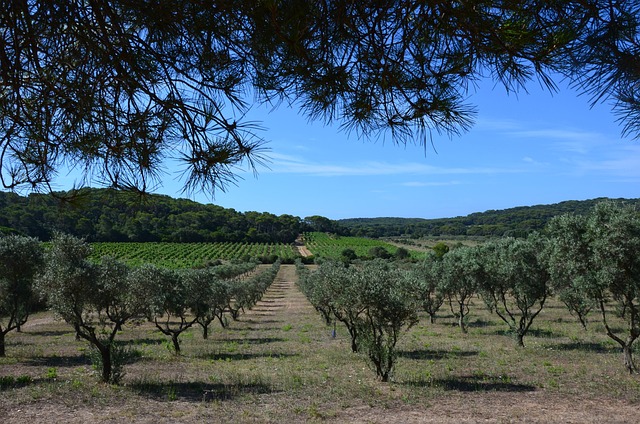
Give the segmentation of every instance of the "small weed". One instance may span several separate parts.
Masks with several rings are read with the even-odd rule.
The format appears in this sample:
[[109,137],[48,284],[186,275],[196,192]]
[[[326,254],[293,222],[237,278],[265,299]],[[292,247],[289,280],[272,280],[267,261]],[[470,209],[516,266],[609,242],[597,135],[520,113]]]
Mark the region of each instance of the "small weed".
[[15,377],[11,376],[0,376],[0,389],[11,387],[15,384],[16,381]]
[[21,386],[31,384],[33,381],[32,377],[28,375],[21,375],[16,378],[16,383]]
[[316,403],[312,403],[307,410],[307,414],[310,418],[315,419],[321,419],[324,417],[323,416],[318,407]]
[[287,324],[282,327],[283,332],[284,331],[290,331],[292,329],[292,325],[291,324]]
[[57,369],[55,367],[52,367],[48,368],[44,376],[44,378],[49,380],[53,380],[57,379],[58,375]]
[[170,401],[176,401],[177,399],[177,390],[175,386],[171,385],[167,387],[167,399]]

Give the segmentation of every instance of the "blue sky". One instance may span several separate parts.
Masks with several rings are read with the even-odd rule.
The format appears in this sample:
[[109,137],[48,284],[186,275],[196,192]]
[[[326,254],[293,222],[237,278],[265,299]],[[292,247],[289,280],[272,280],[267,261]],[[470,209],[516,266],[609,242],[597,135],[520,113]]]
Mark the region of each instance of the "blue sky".
[[224,193],[183,195],[176,175],[170,170],[157,192],[177,197],[187,197],[202,203],[212,203],[239,211],[271,212],[277,215],[289,214],[301,217],[320,215],[333,219],[365,217],[406,217],[435,218],[460,216],[487,210],[604,197],[640,198],[640,141],[621,138],[621,129],[609,104],[599,104],[591,109],[589,99],[561,85],[561,92],[552,94],[539,88],[534,81],[528,87],[529,93],[507,95],[502,87],[486,82],[468,98],[477,108],[476,123],[470,131],[460,136],[433,135],[434,148],[416,145],[397,146],[389,141],[367,141],[340,131],[338,125],[327,126],[320,122],[309,122],[295,110],[283,106],[272,112],[266,107],[253,109],[246,118],[261,121],[266,130],[260,134],[269,141],[270,168],[260,168],[258,178],[246,170],[239,170],[240,180]]
[[[527,93],[506,95],[504,88],[485,84],[468,98],[477,108],[476,123],[469,132],[451,138],[434,134],[434,147],[425,149],[419,145],[397,146],[389,141],[366,141],[340,131],[338,125],[326,126],[319,122],[310,123],[295,110],[282,107],[271,113],[265,108],[258,108],[250,113],[250,120],[262,120],[272,162],[267,169],[260,169],[257,179],[250,172],[241,172],[243,179],[223,193],[218,191],[213,199],[205,194],[191,195],[192,199],[242,211],[255,211],[300,216],[321,215],[333,219],[361,217],[409,217],[432,218],[460,216],[487,210],[604,197],[640,198],[640,141],[621,138],[621,129],[609,104],[599,104],[591,109],[589,99],[561,85],[561,92],[552,94],[531,83]],[[180,198],[179,184],[168,178],[160,192]]]

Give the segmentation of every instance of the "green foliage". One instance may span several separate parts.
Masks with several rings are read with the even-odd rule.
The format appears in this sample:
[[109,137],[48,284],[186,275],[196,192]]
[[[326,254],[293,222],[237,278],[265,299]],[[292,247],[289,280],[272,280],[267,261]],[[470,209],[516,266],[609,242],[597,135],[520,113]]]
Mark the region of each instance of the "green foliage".
[[125,191],[86,188],[51,194],[31,194],[28,198],[11,193],[0,192],[0,227],[8,227],[13,231],[39,238],[44,241],[49,240],[55,231],[62,232],[84,238],[92,242],[172,242],[177,243],[216,242],[232,242],[275,246],[264,255],[277,254],[281,245],[291,245],[301,233],[309,228],[306,221],[294,216],[285,214],[278,216],[270,213],[247,212],[243,213],[211,204],[202,204],[186,199],[174,199],[168,196],[151,194],[141,197]]
[[5,335],[10,331],[18,329],[25,324],[34,305],[33,283],[36,275],[41,270],[43,263],[43,247],[36,239],[17,235],[0,236],[0,357],[5,356]]
[[[473,213],[466,216],[458,217],[432,219],[410,218],[359,218],[338,220],[337,222],[354,236],[379,238],[384,237],[392,237],[409,236],[417,238],[428,237],[455,237],[478,238],[510,236],[517,237],[523,237],[530,233],[543,230],[547,224],[553,217],[567,213],[586,214],[598,203],[604,199],[594,199],[581,201],[567,201],[554,204],[510,208],[502,210],[491,210]],[[627,203],[638,205],[639,199],[626,199]]]
[[292,261],[299,256],[297,249],[292,244],[276,243],[251,243],[231,242],[209,243],[164,243],[158,242],[136,243],[101,242],[91,244],[93,250],[92,259],[97,261],[104,256],[112,256],[131,265],[154,264],[158,266],[175,269],[186,268],[206,267],[212,265],[221,260],[247,262],[254,260],[264,263],[272,263],[279,260]]
[[[633,360],[633,344],[640,335],[640,258],[637,253],[640,249],[640,215],[634,206],[608,202],[597,204],[588,216],[567,215],[558,217],[551,222],[548,229],[551,239],[550,254],[552,278],[557,286],[578,292],[597,305],[608,336],[622,347],[625,366],[630,373],[637,373],[637,368]],[[610,311],[606,305],[611,302],[616,306],[627,325],[627,329],[622,332],[609,324]]]
[[307,117],[334,122],[367,138],[388,134],[395,143],[429,143],[431,133],[460,134],[471,127],[476,109],[467,103],[469,87],[487,75],[511,92],[525,91],[532,79],[553,91],[557,88],[551,76],[557,73],[597,101],[610,99],[625,125],[624,133],[637,136],[639,130],[637,89],[638,47],[638,5],[634,2],[570,2],[530,0],[519,2],[442,2],[424,5],[409,1],[356,3],[344,0],[328,2],[222,2],[213,7],[188,0],[172,4],[97,0],[87,3],[35,1],[0,9],[4,32],[3,77],[6,82],[0,107],[1,180],[6,188],[49,188],[60,168],[71,163],[106,185],[144,193],[160,181],[163,159],[169,157],[182,163],[186,191],[224,189],[236,180],[235,170],[243,164],[255,170],[265,159],[259,126],[242,119],[253,103],[296,104]]
[[363,265],[358,277],[364,280],[362,298],[362,303],[366,306],[358,323],[359,329],[358,347],[366,353],[378,377],[384,382],[388,381],[392,373],[397,357],[395,347],[402,333],[418,322],[418,303],[414,282],[410,274],[406,274],[396,267],[385,262],[379,261],[373,261]]
[[173,344],[173,348],[176,355],[180,353],[180,347],[179,338],[180,334],[192,326],[196,321],[197,316],[190,315],[190,308],[196,306],[201,298],[206,297],[206,293],[199,293],[192,291],[192,287],[200,282],[196,271],[192,270],[181,272],[148,264],[135,269],[132,273],[131,279],[146,292],[147,311],[148,319],[153,322],[158,330],[170,337]]
[[402,272],[394,265],[380,259],[346,267],[341,261],[324,261],[315,272],[300,271],[300,286],[310,301],[324,316],[328,324],[334,319],[343,323],[349,332],[351,339],[351,348],[353,352],[362,352],[366,354],[378,377],[383,381],[388,381],[396,361],[395,347],[402,332],[417,322],[417,314],[418,302],[415,289],[415,282],[411,274]]
[[445,296],[441,289],[440,285],[442,262],[438,260],[436,255],[428,255],[424,261],[413,269],[414,277],[417,281],[416,286],[417,292],[423,308],[428,314],[430,318],[430,322],[434,324],[436,314],[444,302]]
[[451,311],[458,320],[458,324],[463,333],[467,332],[466,321],[470,312],[470,303],[479,290],[479,288],[485,277],[482,266],[483,256],[477,247],[468,247],[464,246],[450,251],[443,258],[439,267],[439,279],[438,290],[444,295],[448,302]]
[[479,289],[489,309],[497,314],[509,327],[516,337],[519,346],[524,346],[524,338],[534,320],[542,310],[547,299],[551,293],[550,278],[546,259],[543,239],[536,236],[531,236],[526,239],[505,238],[482,246],[481,250],[485,259],[483,265],[485,278],[480,282]]
[[69,235],[57,234],[46,253],[46,264],[45,271],[38,282],[39,292],[46,297],[48,305],[68,323],[73,326],[78,336],[88,341],[101,355],[101,381],[106,382],[114,382],[118,379],[119,367],[118,358],[112,357],[114,341],[124,324],[144,315],[148,298],[146,290],[129,277],[129,268],[124,264],[112,258],[103,258],[102,263],[97,265],[89,261],[90,247],[85,241]]
[[448,253],[450,249],[448,245],[443,242],[437,242],[432,248],[434,252],[437,259],[442,259],[446,253]]
[[[307,248],[313,253],[314,257],[336,260],[340,260],[343,256],[343,252],[347,251],[350,256],[354,253],[356,257],[363,258],[389,258],[397,253],[398,248],[388,243],[382,241],[360,237],[341,236],[336,234],[332,234],[316,232],[308,232],[304,234],[304,241]],[[416,252],[411,252],[411,255],[416,257],[421,256]]]

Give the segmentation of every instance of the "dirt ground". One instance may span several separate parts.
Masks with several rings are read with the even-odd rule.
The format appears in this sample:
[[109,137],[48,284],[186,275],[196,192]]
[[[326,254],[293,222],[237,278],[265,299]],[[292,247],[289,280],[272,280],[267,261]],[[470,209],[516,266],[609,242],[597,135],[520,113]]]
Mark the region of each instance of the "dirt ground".
[[[399,402],[383,405],[372,404],[345,408],[330,416],[293,415],[285,421],[272,421],[263,415],[239,414],[235,422],[320,422],[343,423],[571,423],[640,423],[640,406],[612,398],[598,398],[560,395],[538,389],[531,391],[508,392],[502,391],[463,392],[454,391],[425,400],[423,404],[408,404]],[[146,401],[123,406],[111,404],[67,402],[63,399],[38,399],[16,405],[14,401],[9,406],[4,403],[0,391],[0,424],[19,423],[39,424],[50,423],[91,423],[96,422],[125,423],[169,423],[228,422],[228,417],[212,414],[201,403],[179,400],[171,402],[169,407],[166,401],[151,398]],[[311,307],[295,284],[295,266],[283,265],[276,281],[266,294],[263,305],[268,305],[268,318],[273,323],[284,317],[300,311],[306,311]],[[271,394],[258,395],[259,404],[254,407],[264,410],[280,407]],[[50,317],[31,320],[25,327],[25,332],[51,323]],[[267,312],[260,305],[247,313],[247,320],[264,318]],[[389,390],[389,386],[382,386],[382,390]]]

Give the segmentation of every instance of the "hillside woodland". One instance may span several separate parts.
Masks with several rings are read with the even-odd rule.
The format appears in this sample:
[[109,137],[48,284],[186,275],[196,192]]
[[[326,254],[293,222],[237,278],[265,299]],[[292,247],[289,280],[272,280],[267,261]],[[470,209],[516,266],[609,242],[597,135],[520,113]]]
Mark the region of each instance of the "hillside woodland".
[[[301,232],[314,229],[315,216],[304,219],[290,215],[276,215],[266,212],[241,212],[211,204],[202,204],[186,199],[176,199],[162,195],[146,195],[141,197],[129,192],[106,189],[84,189],[74,192],[61,192],[49,194],[31,194],[26,198],[14,193],[0,192],[0,232],[15,233],[31,236],[47,242],[56,231],[84,238],[89,241],[182,242],[220,242],[231,241],[254,242],[277,242],[292,243]],[[318,217],[320,223],[329,220]]]
[[[525,236],[534,231],[541,231],[552,217],[566,213],[585,214],[604,198],[579,201],[567,201],[555,204],[485,211],[459,217],[432,219],[410,218],[359,218],[335,220],[316,215],[303,218],[286,214],[278,216],[268,212],[241,212],[212,204],[202,204],[186,199],[177,199],[163,195],[139,195],[126,191],[88,188],[74,191],[45,194],[33,193],[25,197],[14,193],[0,192],[0,232],[27,235],[46,241],[57,231],[94,241],[228,242],[268,242],[291,243],[303,232],[316,231],[333,233],[338,235],[375,238],[406,236],[414,238],[430,237]],[[630,204],[640,204],[640,199],[615,199]]]
[[[404,218],[366,218],[344,219],[338,221],[339,225],[345,227],[351,235],[376,238],[385,237],[410,236],[416,238],[435,236],[463,236],[467,237],[484,236],[509,236],[522,237],[534,231],[541,231],[550,219],[555,216],[567,213],[586,214],[598,203],[607,199],[599,198],[582,201],[566,201],[554,204],[516,207],[502,210],[490,210],[457,217],[436,219]],[[619,202],[634,204],[640,203],[640,199],[612,199]]]

